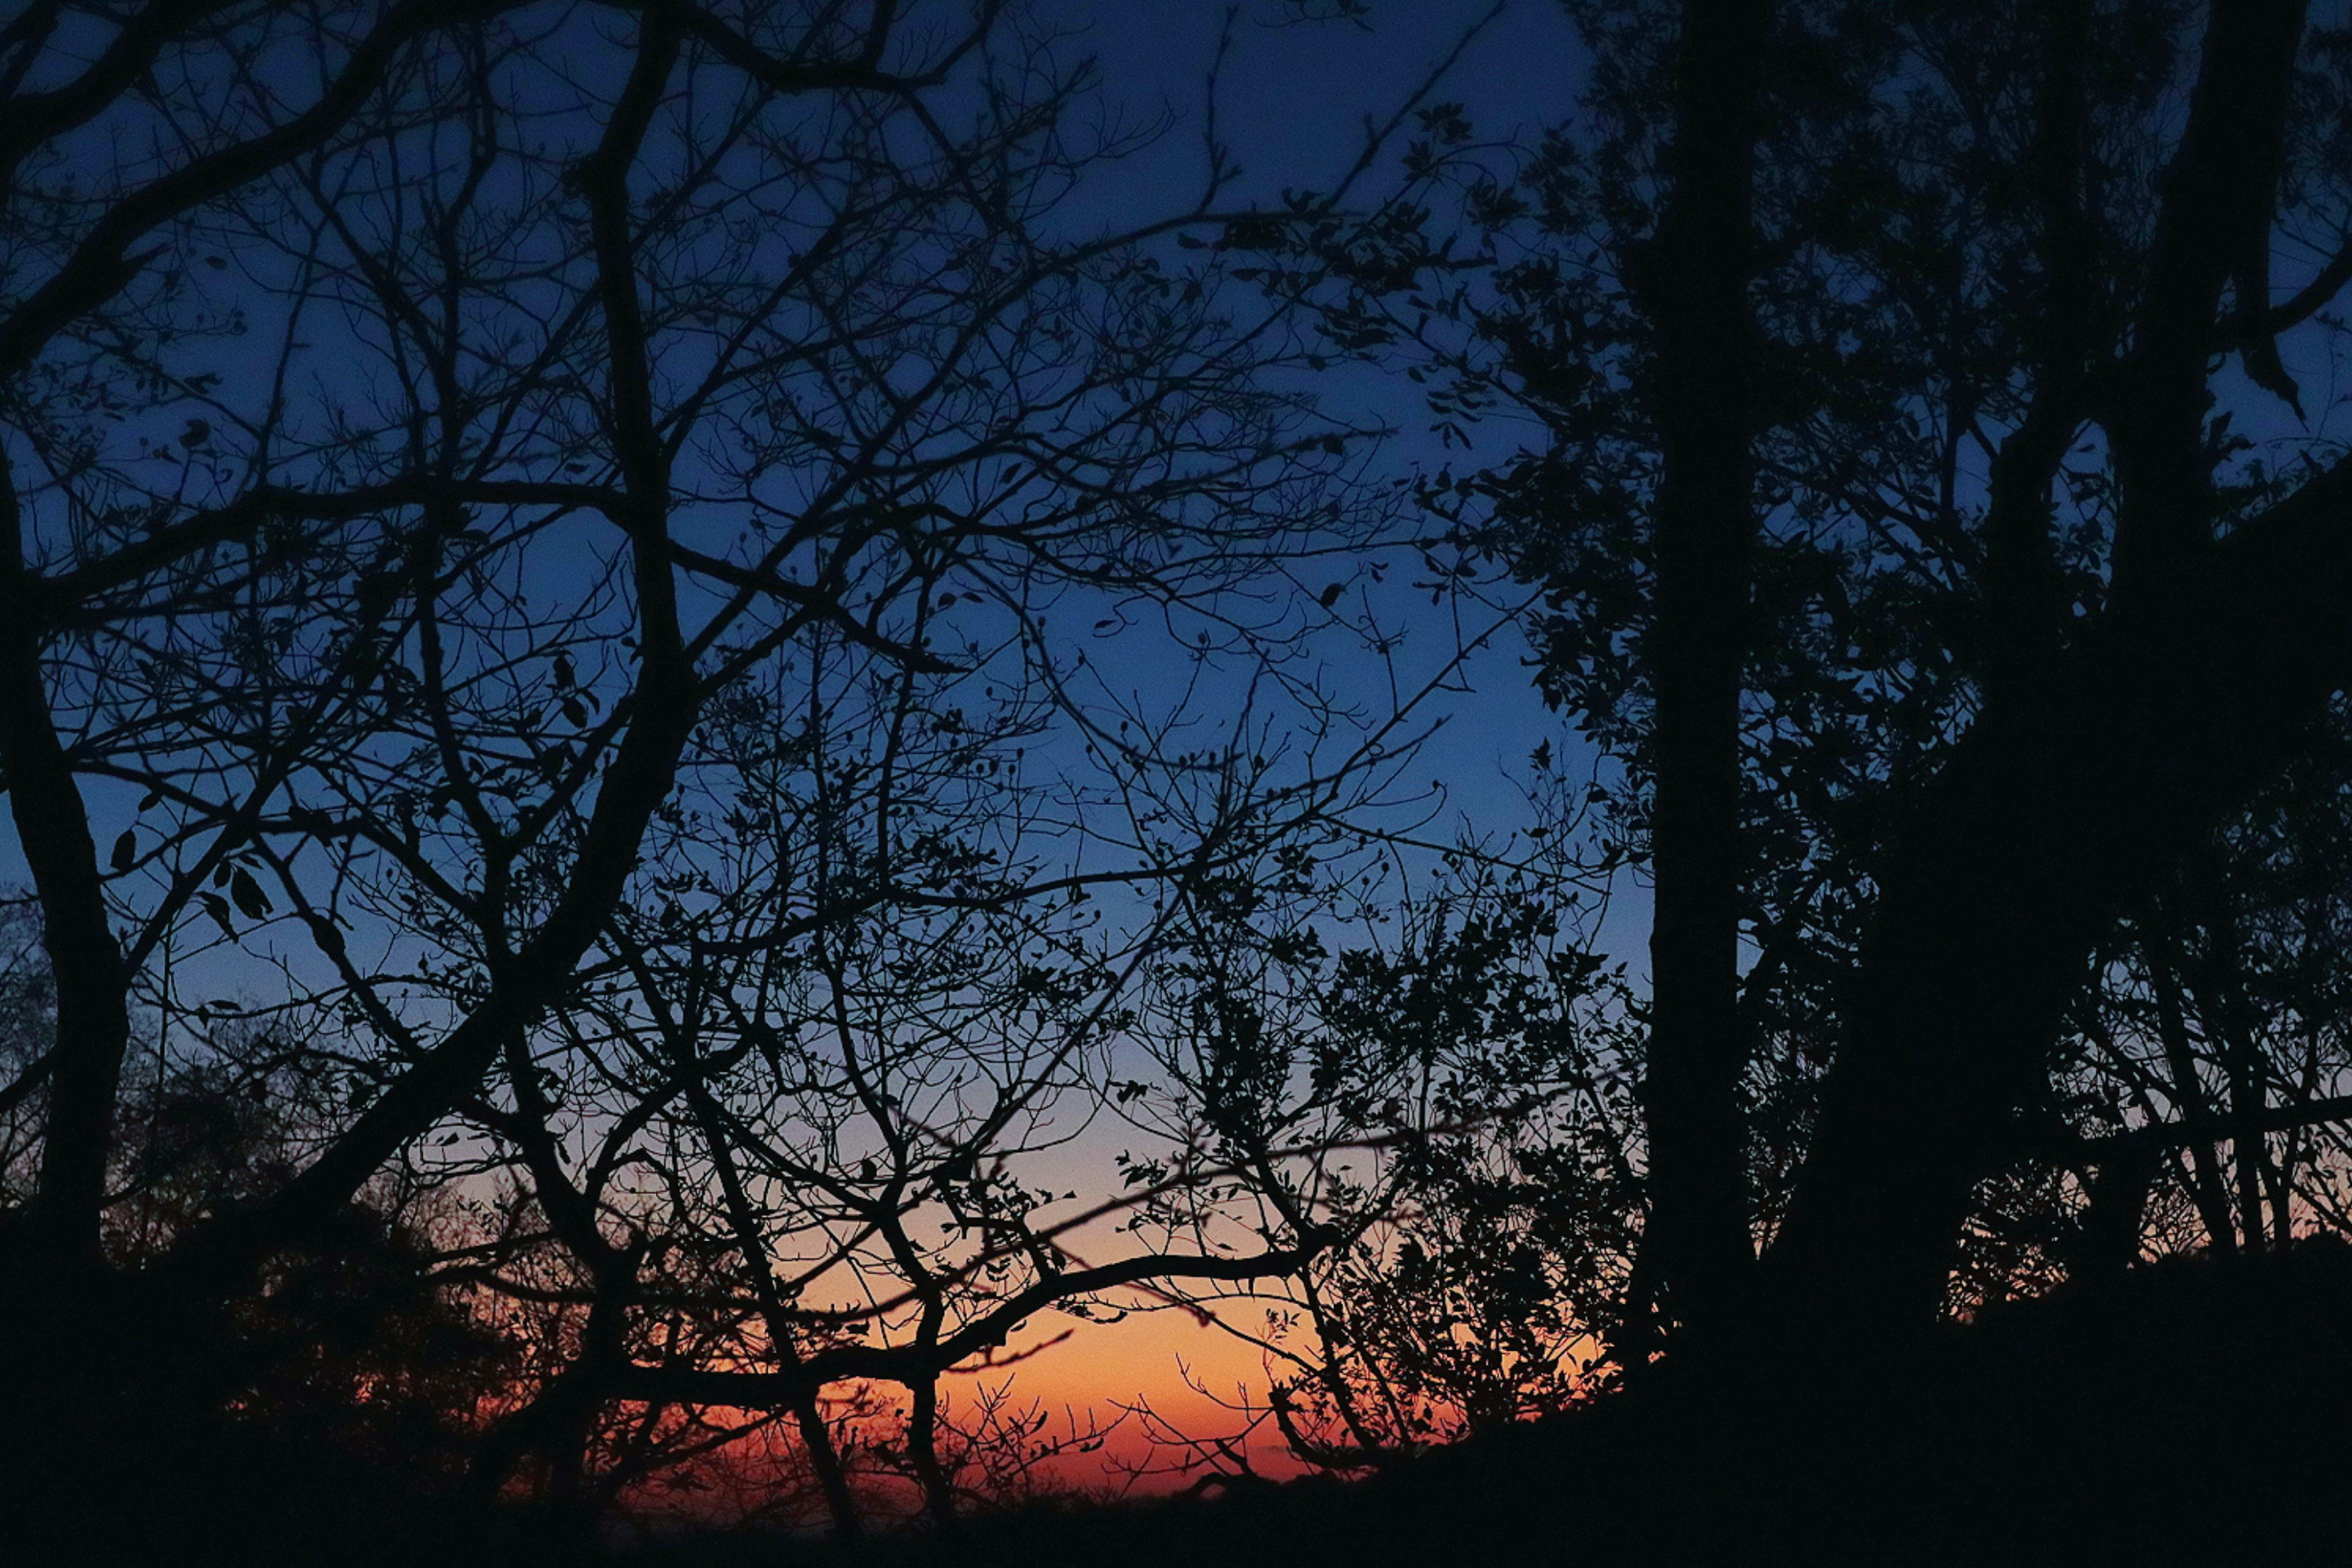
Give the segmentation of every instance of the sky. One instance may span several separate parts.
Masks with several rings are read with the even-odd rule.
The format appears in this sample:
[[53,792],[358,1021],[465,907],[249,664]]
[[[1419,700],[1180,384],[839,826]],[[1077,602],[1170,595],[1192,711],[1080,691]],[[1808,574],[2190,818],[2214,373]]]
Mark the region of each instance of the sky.
[[[1065,32],[1064,57],[1092,55],[1100,66],[1100,112],[1116,125],[1165,124],[1161,134],[1087,187],[1064,221],[1108,227],[1181,207],[1202,184],[1213,108],[1215,137],[1238,169],[1220,205],[1274,205],[1289,188],[1328,188],[1359,160],[1369,127],[1386,123],[1457,44],[1460,57],[1430,100],[1461,102],[1484,137],[1508,140],[1570,114],[1585,65],[1573,31],[1556,0],[1370,0],[1364,23],[1276,24],[1290,7],[1266,0],[1032,0],[1031,15]],[[1068,1335],[1013,1373],[1019,1395],[1073,1411],[1078,1426],[1112,1420],[1120,1403],[1140,1397],[1203,1436],[1234,1421],[1214,1399],[1265,1382],[1256,1350],[1184,1311],[1162,1310],[1102,1325],[1045,1311],[1013,1342],[1017,1351]],[[1559,722],[1533,696],[1522,642],[1507,632],[1471,662],[1464,679],[1430,711],[1444,727],[1415,769],[1443,788],[1444,810],[1423,836],[1442,839],[1457,831],[1504,836],[1525,820],[1513,774],[1538,742],[1570,755]],[[1362,367],[1330,371],[1314,389],[1338,410],[1397,426],[1376,462],[1391,475],[1444,460],[1428,437],[1416,389],[1395,375]],[[1108,1157],[1128,1135],[1108,1117],[1103,1131],[1068,1150],[1067,1184],[1088,1196],[1102,1190]],[[1384,683],[1384,668],[1343,638],[1331,639],[1334,681],[1372,693]],[[1639,971],[1643,904],[1633,895],[1608,944]],[[1521,432],[1498,420],[1476,428],[1474,463],[1501,461]],[[1447,647],[1453,628],[1424,609],[1417,657]],[[1144,1433],[1131,1421],[1108,1452],[1133,1460]],[[13,842],[0,851],[0,883],[25,880]],[[1115,1251],[1117,1237],[1081,1237],[1094,1262]],[[1420,596],[1390,587],[1398,610],[1411,613]],[[1144,666],[1123,678],[1145,683],[1168,666]],[[2284,414],[2266,406],[2267,428],[2284,433]]]
[[[1275,204],[1289,187],[1328,188],[1360,158],[1369,124],[1385,123],[1474,26],[1476,30],[1432,100],[1465,102],[1481,132],[1499,138],[1559,118],[1570,110],[1581,67],[1572,31],[1554,0],[1372,0],[1367,24],[1273,25],[1285,9],[1276,0],[1248,0],[1234,12],[1215,97],[1217,136],[1240,169],[1223,205]],[[1211,72],[1230,13],[1224,0],[1036,0],[1035,13],[1069,32],[1065,54],[1092,54],[1099,63],[1105,112],[1128,123],[1166,119],[1166,132],[1087,193],[1072,219],[1114,226],[1126,216],[1161,213],[1200,187]],[[1015,1347],[1069,1331],[1069,1340],[1018,1369],[1019,1393],[1106,1422],[1136,1395],[1204,1432],[1226,1419],[1179,1371],[1225,1394],[1265,1384],[1256,1351],[1182,1312],[1160,1310],[1106,1326],[1042,1313]],[[1525,807],[1511,776],[1538,740],[1560,746],[1560,723],[1535,700],[1520,641],[1505,634],[1470,665],[1461,686],[1433,710],[1444,727],[1424,761],[1433,782],[1443,783],[1446,812],[1426,830],[1441,839],[1458,830],[1505,834],[1521,822]],[[1336,407],[1398,427],[1379,460],[1395,473],[1438,459],[1416,392],[1400,378],[1363,370],[1332,372],[1316,391]],[[1481,429],[1478,461],[1497,461],[1518,435],[1500,425]],[[13,835],[0,845],[0,883],[27,881]],[[1339,684],[1382,685],[1385,673],[1366,656],[1364,668],[1333,672]],[[1108,1450],[1121,1458],[1139,1457],[1136,1423]],[[1451,627],[1430,626],[1423,648],[1445,647]],[[1087,1148],[1098,1177],[1104,1147]],[[1258,1454],[1277,1473],[1270,1442]]]
[[[1384,122],[1426,80],[1433,68],[1475,27],[1475,33],[1433,100],[1463,102],[1481,130],[1502,132],[1556,121],[1570,109],[1582,70],[1581,50],[1561,8],[1550,0],[1511,0],[1497,9],[1486,0],[1377,0],[1364,27],[1343,23],[1279,24],[1283,7],[1265,0],[1240,7],[1217,85],[1218,134],[1243,173],[1236,195],[1270,203],[1285,188],[1326,185],[1359,156],[1368,119]],[[1170,111],[1179,128],[1156,155],[1171,178],[1198,177],[1209,73],[1229,7],[1219,0],[1048,0],[1045,10],[1068,17],[1075,47],[1095,55],[1111,103]]]
[[[1159,212],[1201,187],[1211,69],[1231,11],[1231,43],[1215,79],[1216,134],[1240,172],[1224,196],[1231,205],[1276,205],[1286,189],[1328,189],[1359,160],[1370,125],[1387,123],[1459,45],[1462,52],[1428,101],[1464,103],[1483,140],[1534,131],[1570,114],[1584,68],[1581,48],[1560,5],[1546,0],[1375,0],[1364,24],[1282,22],[1287,8],[1276,0],[1230,6],[1222,0],[1048,0],[1039,8],[1069,26],[1071,52],[1094,56],[1101,74],[1103,100],[1117,115],[1138,121],[1164,114],[1171,124],[1157,143],[1120,166],[1117,183],[1086,198],[1106,221]],[[1535,698],[1518,636],[1506,632],[1466,668],[1467,693],[1444,703],[1442,745],[1433,749],[1451,809],[1433,828],[1506,829],[1524,819],[1524,802],[1511,778],[1540,739],[1570,754],[1561,726]],[[1380,460],[1393,471],[1444,464],[1418,389],[1394,374],[1344,368],[1329,372],[1314,390],[1332,405],[1390,424],[1395,430]],[[1476,463],[1498,462],[1526,433],[1500,421],[1472,429]]]
[[[1286,188],[1326,188],[1359,158],[1370,121],[1385,123],[1471,27],[1486,19],[1432,100],[1464,102],[1483,137],[1533,130],[1570,111],[1581,71],[1581,53],[1562,9],[1551,0],[1509,0],[1497,13],[1486,0],[1375,0],[1369,25],[1267,26],[1282,7],[1259,0],[1242,9],[1217,83],[1217,133],[1240,170],[1228,201],[1273,205]],[[1259,1352],[1232,1334],[1180,1311],[1160,1310],[1103,1325],[1041,1312],[1014,1346],[1066,1332],[1069,1338],[1016,1369],[1015,1391],[1077,1421],[1110,1421],[1139,1394],[1196,1436],[1234,1429],[1241,1423],[1189,1381],[1224,1399],[1266,1385]],[[1218,0],[1049,0],[1073,31],[1070,47],[1097,58],[1106,104],[1136,119],[1164,112],[1173,121],[1159,142],[1121,167],[1118,187],[1092,196],[1106,223],[1118,222],[1122,192],[1139,214],[1160,211],[1201,185],[1209,75],[1228,7]],[[1514,782],[1535,742],[1549,736],[1565,757],[1570,744],[1560,723],[1534,696],[1521,639],[1506,634],[1467,668],[1465,691],[1443,704],[1444,728],[1423,762],[1445,786],[1448,812],[1430,831],[1506,832],[1524,821],[1525,806]],[[1441,460],[1416,390],[1400,377],[1357,370],[1331,373],[1318,393],[1343,406],[1372,413],[1398,428],[1381,460],[1397,468]],[[1097,1456],[1072,1456],[1061,1472],[1083,1482],[1091,1469],[1147,1458],[1145,1424],[1130,1416]],[[1273,1476],[1293,1472],[1270,1427],[1250,1445],[1250,1461]],[[1519,433],[1497,425],[1473,433],[1488,444],[1477,459],[1496,461]],[[1627,927],[1614,943],[1633,957],[1641,932]],[[1236,1307],[1227,1317],[1238,1326],[1249,1310]]]

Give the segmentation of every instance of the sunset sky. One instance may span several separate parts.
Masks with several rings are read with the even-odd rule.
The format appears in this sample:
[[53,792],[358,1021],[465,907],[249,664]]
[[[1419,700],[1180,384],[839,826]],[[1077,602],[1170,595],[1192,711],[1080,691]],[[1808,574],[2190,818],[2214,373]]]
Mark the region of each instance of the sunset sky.
[[[1580,63],[1569,24],[1551,0],[1381,0],[1368,29],[1341,23],[1276,26],[1276,0],[1254,0],[1240,9],[1216,90],[1216,134],[1242,172],[1220,205],[1276,204],[1286,189],[1329,187],[1362,153],[1369,123],[1386,123],[1471,27],[1478,31],[1431,100],[1463,102],[1478,128],[1500,140],[1564,113],[1576,92]],[[1104,116],[1129,125],[1170,119],[1159,140],[1085,184],[1061,221],[1108,226],[1179,207],[1199,190],[1207,119],[1207,79],[1229,8],[1220,0],[1044,0],[1037,11],[1068,27],[1063,55],[1098,58]],[[1071,1337],[1010,1369],[1019,1395],[1108,1424],[1121,1404],[1141,1400],[1194,1436],[1223,1436],[1239,1422],[1186,1384],[1184,1373],[1225,1397],[1263,1396],[1265,1380],[1258,1349],[1181,1310],[1156,1310],[1102,1324],[1048,1310],[1031,1321],[1015,1351],[1066,1331]],[[1506,835],[1522,824],[1523,801],[1511,777],[1537,740],[1559,738],[1559,728],[1534,699],[1516,632],[1503,634],[1466,665],[1459,690],[1433,701],[1426,718],[1443,723],[1442,742],[1416,763],[1446,803],[1429,831]],[[177,976],[185,993],[264,1006],[285,989],[277,963],[303,973],[321,968],[302,931],[257,933],[248,949],[214,948]],[[1314,389],[1351,416],[1392,422],[1397,433],[1378,458],[1391,474],[1442,462],[1416,391],[1393,374],[1337,371]],[[1107,1118],[1032,1164],[1028,1176],[1075,1194],[1074,1209],[1120,1190],[1114,1157],[1138,1139]],[[257,379],[269,364],[271,333],[266,329],[221,351],[231,373]],[[94,781],[89,797],[101,813],[135,819],[135,789]],[[1102,1457],[1133,1463],[1148,1456],[1142,1423],[1129,1419]],[[1089,1262],[1118,1257],[1122,1238],[1104,1226],[1071,1238]],[[1270,1428],[1252,1448],[1251,1460],[1272,1473],[1287,1473],[1286,1459]],[[22,886],[30,877],[13,835],[0,852],[0,882]],[[1220,1309],[1234,1328],[1255,1327],[1263,1306],[1240,1301]],[[1479,433],[1488,459],[1521,437],[1500,424]],[[1383,671],[1370,664],[1330,672],[1336,684],[1380,682]],[[1391,585],[1398,613],[1411,616],[1423,595]],[[1420,653],[1442,652],[1451,629],[1433,625]],[[1071,1460],[1065,1472],[1078,1480],[1100,1458]],[[949,1397],[960,1400],[971,1379],[956,1378]]]
[[[1464,103],[1476,126],[1499,137],[1555,120],[1571,107],[1582,68],[1580,47],[1562,10],[1549,0],[1417,0],[1375,5],[1371,30],[1342,25],[1265,26],[1276,5],[1245,6],[1218,85],[1218,133],[1243,171],[1234,198],[1271,204],[1286,189],[1328,184],[1359,156],[1369,120],[1385,122],[1465,32],[1494,11],[1432,99]],[[1070,1338],[1010,1370],[1016,1395],[1109,1422],[1139,1397],[1195,1437],[1236,1431],[1242,1421],[1188,1385],[1185,1375],[1227,1399],[1263,1398],[1266,1379],[1258,1349],[1183,1310],[1159,1309],[1106,1324],[1041,1312],[1014,1347],[1067,1331]],[[1164,110],[1178,118],[1158,144],[1120,167],[1115,185],[1094,192],[1108,222],[1123,192],[1133,192],[1137,211],[1157,210],[1198,188],[1206,77],[1227,7],[1217,0],[1057,0],[1049,7],[1076,29],[1069,48],[1098,58],[1107,103],[1139,118]],[[1563,752],[1575,743],[1534,698],[1515,635],[1499,639],[1468,671],[1472,691],[1447,703],[1444,738],[1423,764],[1444,784],[1453,824],[1495,833],[1518,826],[1526,807],[1510,778],[1538,738],[1555,737]],[[1397,376],[1339,372],[1319,391],[1345,405],[1375,411],[1398,427],[1385,459],[1397,468],[1444,462],[1415,389]],[[1117,1179],[1107,1157],[1128,1141],[1109,1128],[1039,1163],[1048,1181],[1098,1194]],[[1125,1479],[1120,1468],[1152,1457],[1143,1422],[1130,1417],[1097,1455],[1072,1455],[1057,1468],[1074,1482]],[[1250,1446],[1251,1463],[1277,1477],[1297,1469],[1269,1424]],[[1217,1311],[1234,1329],[1258,1325],[1264,1304],[1233,1301]],[[1118,1255],[1118,1238],[1100,1235],[1084,1250],[1090,1262]],[[1637,958],[1639,910],[1630,910],[1619,946]],[[1507,426],[1479,432],[1498,449],[1519,436]],[[970,1378],[946,1384],[950,1400],[967,1398]],[[1181,1478],[1160,1477],[1142,1486],[1182,1485]]]

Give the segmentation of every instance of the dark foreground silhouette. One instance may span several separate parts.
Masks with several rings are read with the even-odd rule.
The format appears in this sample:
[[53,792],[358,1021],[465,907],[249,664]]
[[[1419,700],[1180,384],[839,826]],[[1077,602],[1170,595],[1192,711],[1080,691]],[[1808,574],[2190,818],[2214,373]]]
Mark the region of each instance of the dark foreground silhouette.
[[[1835,1377],[1753,1353],[1738,1367],[1655,1372],[1643,1385],[1557,1421],[1465,1445],[1368,1482],[1311,1481],[1189,1501],[1023,1514],[856,1548],[765,1535],[715,1533],[612,1554],[640,1564],[1446,1564],[1463,1561],[1728,1562],[2247,1563],[2305,1551],[2336,1561],[2352,1541],[2342,1489],[2352,1457],[2352,1247],[2311,1244],[2284,1256],[2158,1265],[1851,1359]],[[160,1470],[154,1447],[130,1441],[78,1500],[20,1498],[0,1560],[384,1563],[573,1563],[605,1555],[589,1541],[551,1539],[526,1513],[470,1511],[398,1485],[383,1469],[333,1461],[261,1432]]]
[[2156,1266],[1862,1358],[1832,1379],[1755,1356],[1745,1367],[1654,1381],[1569,1417],[1439,1454],[1408,1470],[1361,1485],[1304,1484],[1219,1501],[980,1527],[929,1549],[930,1561],[969,1563],[1181,1562],[1275,1565],[1516,1562],[2252,1563],[2307,1550],[2315,1563],[2352,1557],[2352,1515],[2344,1499],[2352,1459],[2352,1247],[2326,1244],[2259,1259]]

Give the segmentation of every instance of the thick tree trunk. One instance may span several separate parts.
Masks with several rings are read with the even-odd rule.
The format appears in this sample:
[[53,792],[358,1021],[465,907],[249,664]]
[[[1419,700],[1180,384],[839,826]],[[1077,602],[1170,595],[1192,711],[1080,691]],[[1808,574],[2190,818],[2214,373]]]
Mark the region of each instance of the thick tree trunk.
[[1767,1271],[1778,1306],[1796,1320],[1857,1329],[1920,1321],[1936,1309],[1971,1189],[2002,1152],[2013,1110],[2041,1088],[2046,1047],[2087,954],[2115,917],[2294,752],[2305,729],[2352,670],[2352,466],[2333,470],[2213,551],[2203,607],[2196,624],[2112,626],[2053,668],[2050,695],[2029,722],[1990,710],[1914,805],[1885,871],[1810,1156]]
[[122,1066],[130,1035],[126,976],[105,901],[103,881],[85,804],[56,728],[47,687],[19,507],[4,453],[0,458],[0,606],[8,623],[0,644],[0,768],[5,768],[10,810],[42,911],[42,932],[56,984],[56,1037],[51,1055],[51,1092],[30,1236],[34,1251],[47,1268],[86,1273],[99,1264],[100,1223]]
[[2129,356],[2102,410],[2124,490],[2115,559],[2114,609],[2030,690],[2002,689],[1903,818],[1849,1001],[1811,1153],[1768,1269],[1776,1322],[1813,1334],[1877,1334],[1924,1322],[1939,1307],[1956,1237],[1977,1182],[1998,1163],[2016,1110],[2042,1089],[2048,1046],[2088,952],[2119,911],[2280,763],[2352,668],[2352,628],[2341,607],[2351,580],[2352,470],[2338,468],[2218,545],[2203,415],[2221,292],[2252,247],[2266,256],[2288,75],[2303,26],[2303,0],[2248,0],[2212,10],[2189,119],[2170,170]]
[[1738,1005],[1740,695],[1750,556],[1756,528],[1748,456],[1754,329],[1746,298],[1750,268],[1751,169],[1766,5],[1693,2],[1685,6],[1670,194],[1654,241],[1633,272],[1638,297],[1658,332],[1652,386],[1663,451],[1656,513],[1655,613],[1647,641],[1655,703],[1651,1035],[1644,1097],[1650,1162],[1650,1210],[1643,1250],[1665,1317],[1704,1335],[1733,1314],[1753,1268],[1738,1088],[1748,1055]]
[[907,1447],[909,1460],[922,1489],[927,1515],[936,1528],[950,1529],[957,1523],[954,1491],[939,1457],[938,1445],[939,1426],[938,1379],[935,1375],[916,1380],[910,1386],[911,1406],[907,1431]]

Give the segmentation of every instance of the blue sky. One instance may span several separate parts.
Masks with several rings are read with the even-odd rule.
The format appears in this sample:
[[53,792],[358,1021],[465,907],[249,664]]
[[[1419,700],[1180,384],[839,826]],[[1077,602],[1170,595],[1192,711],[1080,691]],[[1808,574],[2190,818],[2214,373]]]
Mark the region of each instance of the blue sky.
[[[1230,11],[1233,40],[1216,80],[1217,135],[1242,173],[1225,195],[1230,205],[1274,205],[1286,188],[1328,188],[1359,159],[1370,122],[1386,123],[1472,28],[1477,29],[1433,99],[1464,103],[1483,138],[1502,139],[1570,114],[1584,68],[1580,45],[1560,5],[1544,0],[1373,0],[1366,27],[1341,22],[1282,25],[1288,8],[1276,0],[1250,0],[1236,10],[1221,0],[1045,0],[1039,10],[1071,28],[1070,52],[1096,57],[1106,105],[1138,122],[1163,113],[1172,123],[1156,144],[1120,165],[1117,184],[1087,198],[1108,221],[1160,212],[1201,189],[1211,67]],[[1452,822],[1500,832],[1524,819],[1524,804],[1504,768],[1522,771],[1530,747],[1546,736],[1563,745],[1562,726],[1533,698],[1520,640],[1499,637],[1469,669],[1469,691],[1446,700],[1442,741],[1426,760],[1446,786]],[[1316,391],[1337,408],[1396,426],[1381,461],[1394,471],[1443,462],[1417,389],[1397,374],[1335,369]],[[1498,461],[1525,433],[1500,422],[1475,430],[1478,463]],[[1450,629],[1423,626],[1424,650],[1450,637]],[[1425,596],[1404,595],[1393,606],[1427,608]]]

